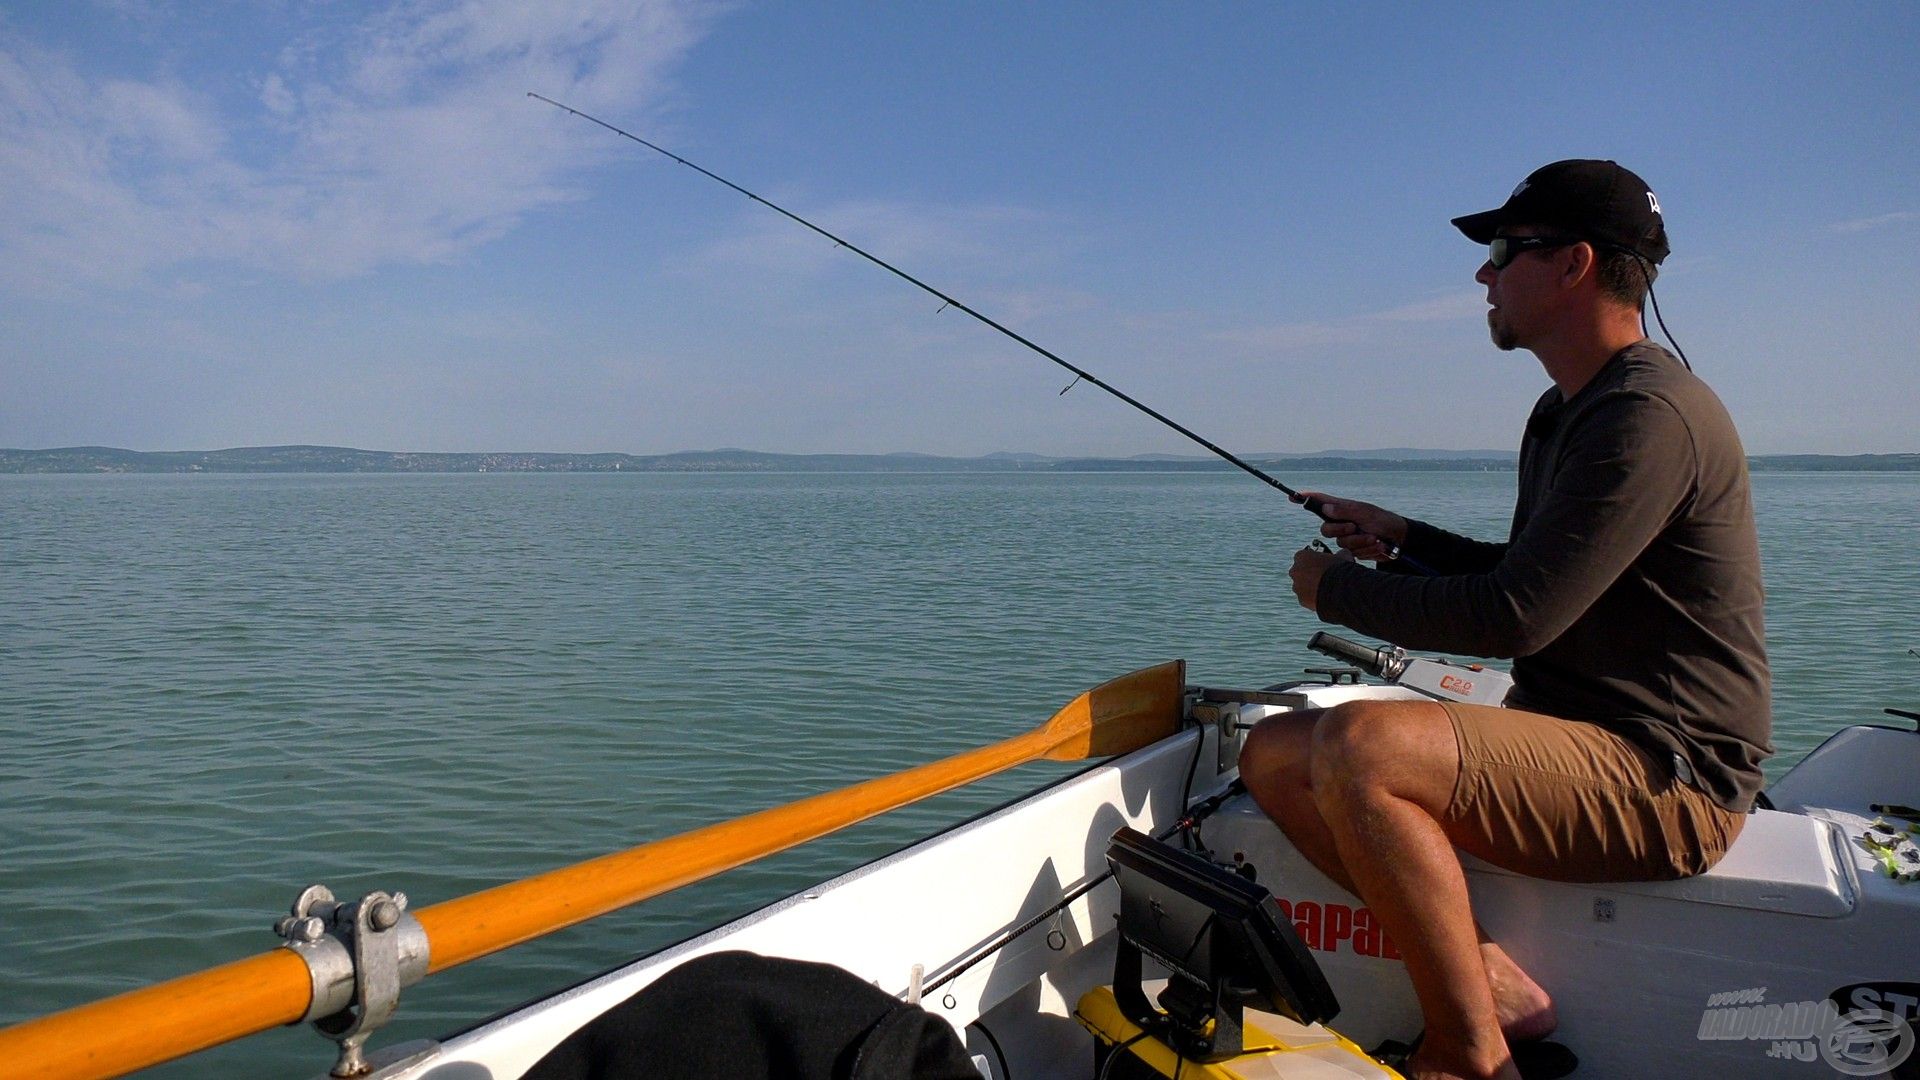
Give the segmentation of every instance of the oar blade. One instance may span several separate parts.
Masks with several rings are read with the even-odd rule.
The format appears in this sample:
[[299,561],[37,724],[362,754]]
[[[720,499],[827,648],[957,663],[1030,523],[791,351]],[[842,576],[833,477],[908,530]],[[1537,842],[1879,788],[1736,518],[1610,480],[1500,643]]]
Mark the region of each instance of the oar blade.
[[1052,746],[1044,756],[1052,760],[1071,761],[1129,753],[1175,733],[1181,721],[1184,686],[1184,660],[1173,660],[1121,676],[1083,693],[1062,709],[1043,728]]

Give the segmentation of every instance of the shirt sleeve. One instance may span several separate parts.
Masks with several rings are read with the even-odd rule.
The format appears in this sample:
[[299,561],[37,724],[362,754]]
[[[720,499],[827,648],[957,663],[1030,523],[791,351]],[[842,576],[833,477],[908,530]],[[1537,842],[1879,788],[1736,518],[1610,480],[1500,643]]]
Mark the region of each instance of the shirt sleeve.
[[[1401,546],[1403,554],[1409,555],[1439,574],[1446,575],[1490,572],[1497,565],[1507,549],[1507,544],[1476,540],[1442,529],[1422,521],[1409,519],[1407,537]],[[1421,573],[1397,560],[1388,560],[1382,567],[1400,573]]]
[[[1567,434],[1548,490],[1510,545],[1482,545],[1486,549],[1501,548],[1492,566],[1460,573],[1456,562],[1436,577],[1385,573],[1350,562],[1332,568],[1322,578],[1315,604],[1320,618],[1406,647],[1501,658],[1529,655],[1551,643],[1605,592],[1673,519],[1693,490],[1697,464],[1688,425],[1668,401],[1639,391],[1621,391],[1594,404]],[[1407,550],[1426,560],[1410,527]]]

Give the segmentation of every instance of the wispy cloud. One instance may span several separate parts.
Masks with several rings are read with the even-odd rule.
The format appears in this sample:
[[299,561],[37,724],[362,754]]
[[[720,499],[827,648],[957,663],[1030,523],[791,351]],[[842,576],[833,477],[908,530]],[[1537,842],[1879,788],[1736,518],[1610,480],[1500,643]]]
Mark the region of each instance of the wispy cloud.
[[1209,336],[1214,340],[1267,352],[1289,352],[1361,343],[1377,338],[1384,328],[1402,324],[1459,321],[1483,316],[1486,309],[1483,293],[1461,291],[1385,309],[1336,319],[1262,325],[1217,331]]
[[[1080,249],[1071,224],[1031,209],[1008,205],[873,199],[812,204],[805,195],[766,192],[766,197],[993,319],[1017,329],[1043,320],[1098,310],[1103,302],[1094,292],[1047,283],[1047,270],[1071,258]],[[734,281],[743,271],[766,281],[793,282],[828,274],[856,274],[861,293],[884,305],[903,297],[913,304],[914,288],[823,237],[759,206],[744,206],[730,231],[685,262],[682,274]],[[927,311],[941,310],[938,301],[926,297]],[[681,172],[675,182],[694,182]]]
[[1854,233],[1907,224],[1920,220],[1920,211],[1898,211],[1876,216],[1835,223],[1832,227],[1833,231],[1844,233]]
[[253,76],[254,93],[240,104],[170,74],[135,80],[95,75],[61,54],[0,35],[0,231],[0,283],[57,287],[97,281],[142,282],[174,266],[213,263],[315,278],[353,276],[383,265],[442,261],[503,234],[531,209],[571,198],[569,175],[609,152],[588,128],[526,102],[524,91],[536,88],[584,108],[630,115],[660,101],[673,67],[704,31],[707,8],[674,0],[593,0],[532,4],[511,0],[405,0],[359,25],[285,43],[272,67]]
[[[767,193],[769,199],[911,274],[929,273],[937,267],[972,269],[1041,257],[1058,247],[1033,242],[1032,236],[1050,223],[1032,210],[1000,205],[964,205],[887,200],[840,201],[812,206],[804,196]],[[730,270],[748,268],[793,273],[820,272],[859,258],[816,234],[759,206],[747,207],[735,232],[709,245],[695,260],[700,266]],[[753,180],[734,177],[752,188]]]
[[1487,309],[1484,290],[1457,292],[1358,317],[1358,321],[1364,324],[1449,321],[1483,318]]
[[1365,340],[1367,333],[1365,325],[1358,322],[1299,322],[1238,328],[1219,331],[1209,335],[1211,340],[1242,346],[1261,352],[1290,352],[1359,342]]

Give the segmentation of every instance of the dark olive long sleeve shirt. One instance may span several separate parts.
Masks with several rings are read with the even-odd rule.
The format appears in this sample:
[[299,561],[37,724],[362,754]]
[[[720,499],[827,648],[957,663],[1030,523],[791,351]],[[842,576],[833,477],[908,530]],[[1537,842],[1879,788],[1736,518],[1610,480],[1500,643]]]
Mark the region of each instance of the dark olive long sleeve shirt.
[[1685,758],[1702,790],[1730,811],[1748,810],[1763,782],[1759,763],[1771,753],[1770,680],[1764,646],[1763,589],[1746,460],[1732,421],[1714,393],[1666,351],[1646,340],[1619,352],[1569,400],[1551,388],[1534,407],[1520,453],[1518,501],[1507,543],[1477,542],[1413,520],[1403,549],[1439,575],[1413,576],[1391,562],[1382,571],[1347,563],[1328,570],[1315,597],[1320,618],[1411,648],[1515,659],[1509,706],[1603,725],[1667,758],[1674,752]]

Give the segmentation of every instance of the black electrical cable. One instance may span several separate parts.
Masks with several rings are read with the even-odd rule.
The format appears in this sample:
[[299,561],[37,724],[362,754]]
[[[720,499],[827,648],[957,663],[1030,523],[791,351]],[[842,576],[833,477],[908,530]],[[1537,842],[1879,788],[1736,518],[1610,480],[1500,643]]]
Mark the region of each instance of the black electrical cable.
[[1198,850],[1197,821],[1191,818],[1189,811],[1191,804],[1191,793],[1201,753],[1206,743],[1204,729],[1198,735],[1183,785],[1179,807],[1182,817],[1174,823],[1174,828],[1180,831],[1184,843],[1188,850]]
[[[1323,520],[1334,521],[1326,512],[1324,500],[1309,497],[1077,366],[960,301],[827,230],[717,174],[639,136],[535,92],[528,92],[528,96],[598,125],[688,167],[824,237],[943,301],[942,309],[952,306],[1076,375],[1076,382],[1087,380],[1282,493]],[[1406,566],[1431,576],[1432,570],[1412,559],[1405,559]],[[1401,558],[1398,546],[1388,544],[1388,558]]]
[[[1111,878],[1114,871],[1108,869],[1088,880],[1036,915],[999,935],[975,954],[923,986],[920,992],[924,995],[951,982],[1016,939],[1057,914]],[[1212,813],[1228,798],[1244,787],[1237,780],[1225,791],[1204,801],[1200,807],[1190,809],[1191,791],[1200,757],[1205,745],[1204,732],[1196,732],[1195,748],[1183,783],[1181,802],[1182,816],[1153,837],[1163,841],[1179,831],[1190,850],[1196,848],[1198,823]],[[1011,1080],[1010,1066],[1003,1049],[990,1031],[976,1019],[969,1027],[977,1027],[993,1047],[1001,1062],[1003,1076]],[[1149,1034],[1143,1031],[1115,1048],[1099,1077],[1104,1078],[1121,1052]],[[1179,1077],[1184,1064],[1183,1058],[1176,1066],[1175,1080]]]
[[1011,1080],[1010,1064],[1004,1051],[997,1039],[991,1032],[977,1017],[974,1022],[968,1025],[969,1028],[979,1030],[992,1047],[1000,1064],[1000,1080]]
[[[1108,869],[1087,880],[1035,915],[997,936],[973,955],[923,985],[921,993],[925,995],[951,982],[1019,937],[1035,928],[1099,886],[1113,876],[1112,870]],[[1204,733],[1196,732],[1196,750],[1191,760],[1181,806],[1183,816],[1153,836],[1155,840],[1164,840],[1180,831],[1191,832],[1203,818],[1218,808],[1219,802],[1210,799],[1203,803],[1204,812],[1188,812],[1187,805],[1191,785],[1204,741]]]
[[1022,935],[1038,926],[1114,876],[1110,868],[1091,878],[1065,895],[1062,899],[1015,927],[1002,933],[972,956],[923,986],[923,995],[951,982]]
[[1114,1045],[1095,1080],[1106,1080],[1114,1066],[1116,1061],[1121,1057],[1123,1052],[1149,1036],[1150,1032],[1143,1030],[1121,1043]]

